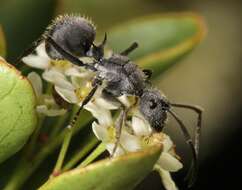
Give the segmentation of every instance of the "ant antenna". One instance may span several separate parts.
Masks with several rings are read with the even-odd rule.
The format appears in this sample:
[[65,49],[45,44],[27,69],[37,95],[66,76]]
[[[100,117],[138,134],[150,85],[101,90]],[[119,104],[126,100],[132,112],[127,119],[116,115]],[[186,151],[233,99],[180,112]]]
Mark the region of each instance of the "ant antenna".
[[93,48],[93,52],[92,52],[95,59],[100,60],[103,58],[104,54],[104,47],[106,43],[107,39],[107,33],[105,32],[104,38],[101,44],[97,46],[93,43],[92,42]]
[[194,144],[197,155],[198,155],[199,152],[200,138],[202,123],[202,116],[203,110],[202,108],[198,106],[192,105],[183,104],[171,103],[171,106],[179,108],[183,108],[192,110],[193,111],[198,114],[197,123],[197,125],[195,131],[195,135]]
[[193,160],[187,175],[185,178],[185,179],[189,179],[188,184],[189,189],[192,186],[196,180],[196,178],[198,167],[198,159],[196,150],[192,141],[192,139],[186,127],[182,121],[179,117],[174,111],[168,110],[168,112],[172,115],[179,125],[182,132],[185,138],[186,142],[189,146],[192,152]]
[[133,42],[129,47],[120,53],[122,55],[126,56],[138,47],[138,43],[137,42]]

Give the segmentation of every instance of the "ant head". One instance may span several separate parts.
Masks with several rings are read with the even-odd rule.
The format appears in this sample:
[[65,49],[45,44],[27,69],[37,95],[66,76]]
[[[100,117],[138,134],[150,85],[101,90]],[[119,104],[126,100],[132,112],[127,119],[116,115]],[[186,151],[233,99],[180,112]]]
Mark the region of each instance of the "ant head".
[[[81,56],[85,56],[88,51],[90,50],[91,46],[92,45],[95,38],[95,28],[92,23],[88,20],[82,17],[78,16],[64,16],[57,18],[54,22],[54,24],[50,26],[48,32],[47,30],[47,34],[51,36],[55,41],[58,44],[63,48],[68,51],[74,55],[79,57]],[[47,43],[46,44],[46,49],[49,56],[54,59],[63,59],[62,55],[59,54],[52,46]]]
[[163,129],[167,116],[167,112],[170,108],[170,105],[166,98],[160,94],[160,92],[156,90],[144,90],[144,91],[140,99],[140,110],[144,117],[147,119],[151,126],[153,128],[157,131],[161,131]]

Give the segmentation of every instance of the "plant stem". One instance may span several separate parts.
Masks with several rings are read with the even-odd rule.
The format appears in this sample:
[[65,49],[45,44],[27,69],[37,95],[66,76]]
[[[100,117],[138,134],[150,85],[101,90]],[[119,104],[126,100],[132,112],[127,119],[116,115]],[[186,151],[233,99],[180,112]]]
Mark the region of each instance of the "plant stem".
[[[65,128],[65,135],[60,152],[58,156],[58,158],[55,166],[51,176],[54,177],[54,176],[58,176],[60,174],[63,163],[69,146],[70,144],[71,139],[74,131],[77,125],[76,123],[74,126],[69,126]],[[71,117],[71,121],[72,121],[76,111],[73,111]],[[75,110],[75,109],[76,108],[72,109]]]
[[52,131],[50,133],[50,139],[56,138],[55,137],[61,129],[61,128],[66,121],[69,116],[70,116],[70,121],[72,120],[75,114],[79,107],[78,106],[74,106],[71,112],[71,114],[66,114],[58,118],[56,125],[54,126]]
[[73,133],[73,129],[71,129],[67,127],[65,130],[66,132],[62,145],[57,161],[52,174],[54,176],[60,175],[59,174],[61,171],[62,166],[65,158],[65,156],[67,152],[71,139]]
[[58,133],[61,129],[61,128],[67,119],[69,115],[67,114],[64,115],[59,117],[57,120],[56,124],[53,128],[50,133],[49,138],[51,140],[56,137]]
[[[17,190],[21,188],[21,187],[33,173],[40,165],[46,158],[49,154],[50,154],[62,143],[65,136],[66,131],[62,131],[57,137],[52,139],[49,143],[49,144],[43,147],[36,155],[33,159],[34,160],[27,160],[26,157],[20,160],[20,161],[17,167],[9,181],[3,190]],[[83,111],[82,113],[83,117],[78,118],[77,125],[73,133],[73,135],[75,134],[83,128],[90,122],[92,118],[90,114],[87,115],[87,112]]]
[[84,167],[90,163],[103,153],[106,149],[106,146],[102,143],[101,143],[83,162],[79,165],[78,166],[77,168]]
[[98,143],[99,142],[97,138],[93,136],[90,136],[92,137],[88,139],[88,143],[85,144],[81,149],[81,151],[79,151],[75,154],[72,157],[63,168],[63,171],[66,171],[72,168],[88,153],[95,147]]

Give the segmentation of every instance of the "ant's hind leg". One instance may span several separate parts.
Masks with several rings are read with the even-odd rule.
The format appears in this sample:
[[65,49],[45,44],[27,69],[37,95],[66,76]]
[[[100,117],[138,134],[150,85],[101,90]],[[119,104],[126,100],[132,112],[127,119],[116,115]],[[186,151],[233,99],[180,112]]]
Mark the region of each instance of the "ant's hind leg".
[[25,57],[30,54],[44,41],[44,37],[40,37],[40,38],[33,42],[32,43],[29,47],[24,50],[21,55],[17,58],[15,62],[14,61],[15,65],[16,65],[20,63],[23,57]]
[[138,47],[138,43],[137,42],[133,42],[129,47],[120,53],[122,55],[126,56],[136,49]]

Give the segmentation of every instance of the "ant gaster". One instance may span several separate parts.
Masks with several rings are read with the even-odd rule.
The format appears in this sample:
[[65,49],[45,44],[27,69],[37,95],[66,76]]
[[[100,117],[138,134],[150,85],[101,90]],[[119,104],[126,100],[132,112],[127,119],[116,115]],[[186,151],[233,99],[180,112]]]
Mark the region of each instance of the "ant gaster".
[[[119,103],[121,111],[120,116],[116,124],[117,140],[113,153],[114,153],[118,145],[123,123],[126,119],[128,110],[118,99],[119,96],[124,95],[131,95],[135,96],[139,99],[138,106],[140,111],[154,130],[159,131],[163,129],[168,113],[171,114],[178,123],[185,138],[192,151],[193,161],[188,174],[190,187],[194,183],[198,167],[197,158],[198,160],[199,144],[202,116],[202,111],[199,107],[191,105],[177,104],[172,103],[167,100],[166,97],[157,90],[152,88],[148,85],[148,81],[152,73],[150,70],[142,70],[133,62],[128,58],[128,54],[138,47],[138,43],[133,43],[129,48],[118,54],[114,54],[109,58],[104,58],[104,47],[107,38],[106,33],[102,43],[98,47],[93,43],[95,38],[95,27],[90,21],[82,17],[76,16],[60,16],[47,28],[46,32],[23,53],[19,60],[33,51],[38,45],[44,41],[46,45],[46,51],[50,58],[59,60],[65,59],[76,65],[83,67],[96,73],[96,75],[92,83],[93,87],[89,94],[87,95],[75,116],[70,125],[74,125],[82,109],[92,98],[99,86],[105,81],[106,85],[102,92],[102,94],[105,99]],[[194,144],[183,122],[173,110],[172,107],[184,108],[192,110],[198,114],[197,126],[195,132],[195,137]],[[91,64],[83,63],[78,57],[89,56],[93,57],[95,61]]]

